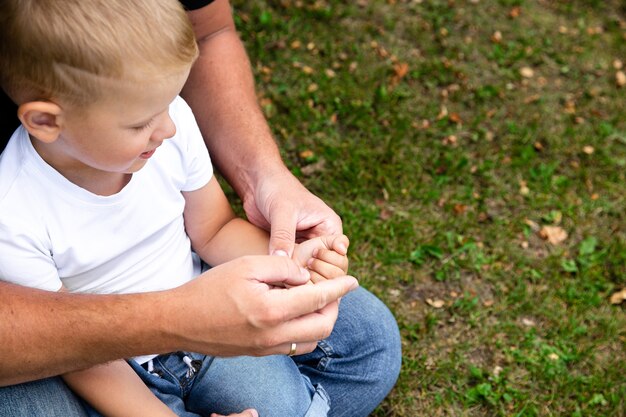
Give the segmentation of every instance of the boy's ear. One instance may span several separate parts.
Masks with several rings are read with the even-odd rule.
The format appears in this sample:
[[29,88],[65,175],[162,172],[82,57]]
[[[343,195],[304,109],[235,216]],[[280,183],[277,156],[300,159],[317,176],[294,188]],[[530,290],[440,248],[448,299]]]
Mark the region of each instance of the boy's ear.
[[60,135],[63,125],[63,111],[61,107],[55,103],[42,101],[32,101],[21,104],[18,108],[18,117],[22,124],[31,135],[41,141],[48,143],[54,142]]

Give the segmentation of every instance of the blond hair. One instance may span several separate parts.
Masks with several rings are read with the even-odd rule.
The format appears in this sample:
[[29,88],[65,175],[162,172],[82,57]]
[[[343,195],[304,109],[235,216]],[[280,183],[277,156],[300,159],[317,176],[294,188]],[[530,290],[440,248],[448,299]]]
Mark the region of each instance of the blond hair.
[[7,93],[16,101],[57,98],[79,104],[94,102],[106,92],[106,80],[123,80],[133,82],[156,79],[170,75],[189,67],[199,54],[193,30],[184,10],[177,0],[0,0],[0,82]]

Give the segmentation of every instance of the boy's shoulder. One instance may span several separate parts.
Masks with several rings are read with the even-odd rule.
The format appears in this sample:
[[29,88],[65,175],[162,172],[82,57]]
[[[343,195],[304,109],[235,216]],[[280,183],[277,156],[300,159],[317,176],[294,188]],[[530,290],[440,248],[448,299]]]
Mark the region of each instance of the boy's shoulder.
[[28,138],[26,131],[20,125],[7,142],[5,147],[0,156],[0,202],[3,201],[9,191],[14,188],[25,166],[25,160],[26,156],[22,142]]

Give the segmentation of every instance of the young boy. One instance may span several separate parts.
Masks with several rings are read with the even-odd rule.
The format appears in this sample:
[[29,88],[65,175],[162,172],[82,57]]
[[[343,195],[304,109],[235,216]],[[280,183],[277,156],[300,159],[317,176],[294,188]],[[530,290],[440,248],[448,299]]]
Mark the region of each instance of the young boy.
[[[193,31],[177,0],[118,0],[96,1],[72,0],[4,0],[0,6],[0,79],[6,92],[17,104],[21,127],[15,132],[0,159],[0,278],[44,290],[95,293],[126,293],[164,290],[182,285],[201,273],[200,258],[209,265],[218,265],[241,256],[268,253],[268,234],[242,219],[236,218],[212,171],[211,162],[190,109],[178,95],[198,54]],[[212,358],[202,362],[201,355],[182,353],[152,355],[115,362],[63,375],[69,386],[103,415],[162,416],[182,415],[195,406],[197,415],[213,412],[207,405],[186,403],[192,385],[203,387],[201,379],[214,377],[208,371]],[[293,258],[301,267],[309,269],[313,281],[346,274],[348,240],[343,234],[312,239],[297,245]],[[182,387],[177,395],[161,390],[168,370],[177,367],[186,371],[177,381]],[[240,394],[226,390],[220,393],[220,402]],[[297,354],[297,344],[292,344],[289,355]],[[152,392],[141,382],[150,379]],[[157,363],[171,368],[154,369]],[[215,393],[203,392],[206,399]]]

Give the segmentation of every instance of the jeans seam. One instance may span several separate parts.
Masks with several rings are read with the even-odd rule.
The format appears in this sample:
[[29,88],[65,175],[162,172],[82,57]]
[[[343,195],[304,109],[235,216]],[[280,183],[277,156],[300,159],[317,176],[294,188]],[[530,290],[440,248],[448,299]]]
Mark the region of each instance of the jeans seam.
[[[160,366],[160,369],[164,372],[166,372],[178,386],[178,388],[180,391],[180,397],[183,398],[185,394],[185,388],[181,383],[180,379],[171,372],[164,364],[161,360],[161,356],[157,356],[155,359],[159,362]],[[172,353],[168,354],[169,355]]]
[[323,340],[318,342],[318,346],[325,356],[320,359],[316,367],[319,371],[325,371],[329,365],[330,362],[334,354],[334,350],[330,344],[327,341]]

